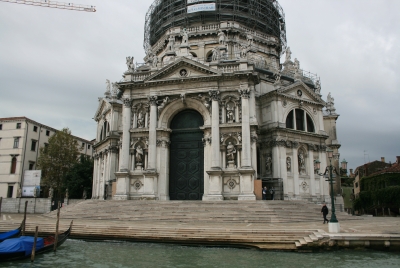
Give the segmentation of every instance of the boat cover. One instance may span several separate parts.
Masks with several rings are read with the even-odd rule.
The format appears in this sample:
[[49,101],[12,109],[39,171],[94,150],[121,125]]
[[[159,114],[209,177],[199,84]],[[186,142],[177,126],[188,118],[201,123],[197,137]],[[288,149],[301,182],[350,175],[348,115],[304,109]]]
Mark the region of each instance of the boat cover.
[[[31,254],[33,246],[34,241],[34,237],[30,236],[20,236],[22,237],[8,239],[0,243],[0,256],[3,255],[12,253],[25,252],[25,256],[27,256]],[[44,242],[43,238],[37,238],[36,249],[36,251],[44,247]]]
[[18,229],[14,229],[16,230],[8,231],[10,232],[0,233],[0,241],[2,241],[6,239],[14,236],[18,234],[21,231]]

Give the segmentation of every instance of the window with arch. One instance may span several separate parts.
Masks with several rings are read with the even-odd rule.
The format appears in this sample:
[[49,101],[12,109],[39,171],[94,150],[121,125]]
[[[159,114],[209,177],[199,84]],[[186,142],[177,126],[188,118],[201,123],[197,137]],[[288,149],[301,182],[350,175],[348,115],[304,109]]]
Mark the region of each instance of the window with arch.
[[11,174],[15,174],[16,172],[17,158],[14,156],[11,161],[11,167],[10,172]]
[[289,112],[289,113],[286,119],[286,128],[289,128],[302,131],[311,132],[315,132],[315,127],[310,115],[305,111],[302,109],[294,109]]

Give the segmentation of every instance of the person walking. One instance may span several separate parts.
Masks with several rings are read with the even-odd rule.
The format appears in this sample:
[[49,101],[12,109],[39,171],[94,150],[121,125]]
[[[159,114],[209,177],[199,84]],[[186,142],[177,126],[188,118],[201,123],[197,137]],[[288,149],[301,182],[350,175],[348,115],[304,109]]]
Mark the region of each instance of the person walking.
[[275,191],[273,187],[270,188],[271,200],[274,200],[274,195]]
[[262,190],[262,199],[265,200],[267,199],[267,188],[265,185]]
[[322,212],[324,220],[323,224],[325,224],[325,220],[328,224],[329,222],[329,221],[326,217],[329,212],[329,211],[325,203],[324,202],[321,210],[321,214]]

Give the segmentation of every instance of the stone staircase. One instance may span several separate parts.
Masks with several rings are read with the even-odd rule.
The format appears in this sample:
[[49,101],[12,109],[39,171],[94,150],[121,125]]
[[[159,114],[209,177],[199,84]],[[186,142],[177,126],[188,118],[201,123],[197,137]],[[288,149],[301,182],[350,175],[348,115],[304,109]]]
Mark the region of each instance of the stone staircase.
[[[323,230],[307,227],[311,224],[317,222],[322,223],[322,219],[319,205],[302,201],[249,201],[243,202],[233,201],[215,202],[193,201],[114,201],[89,200],[61,208],[61,230],[67,229],[70,220],[74,220],[72,238],[107,240],[121,240],[141,242],[152,242],[175,243],[194,245],[249,247],[277,250],[305,251],[312,250],[328,243],[329,237]],[[54,233],[55,227],[56,211],[43,215],[43,220],[39,222],[27,222],[27,233],[33,233],[35,226],[39,224],[42,235]],[[359,219],[340,212],[340,219]],[[0,230],[8,230],[0,221]]]

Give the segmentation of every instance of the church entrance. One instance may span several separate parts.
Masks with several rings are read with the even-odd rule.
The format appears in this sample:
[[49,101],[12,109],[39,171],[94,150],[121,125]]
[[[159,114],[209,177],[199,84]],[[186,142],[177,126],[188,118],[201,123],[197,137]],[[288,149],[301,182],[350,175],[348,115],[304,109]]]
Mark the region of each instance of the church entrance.
[[193,110],[184,110],[176,115],[173,119],[170,125],[172,132],[170,138],[171,142],[170,149],[170,163],[169,186],[169,190],[170,200],[201,200],[204,192],[204,148],[202,140],[203,134],[199,127],[205,125],[201,114]]

